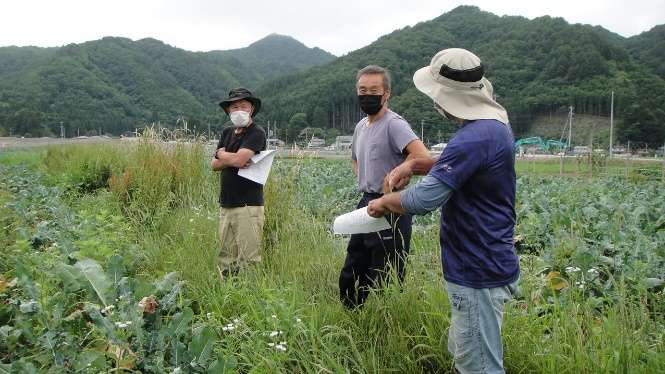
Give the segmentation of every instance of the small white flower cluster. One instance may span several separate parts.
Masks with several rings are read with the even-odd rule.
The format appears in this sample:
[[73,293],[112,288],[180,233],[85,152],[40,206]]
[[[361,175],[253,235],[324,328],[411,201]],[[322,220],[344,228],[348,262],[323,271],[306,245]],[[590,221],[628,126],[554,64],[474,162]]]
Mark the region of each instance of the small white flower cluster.
[[591,268],[593,269],[590,269],[586,272],[590,273],[593,273],[598,274],[599,272],[595,269]]
[[119,328],[124,328],[132,324],[132,321],[127,321],[125,322],[115,322],[115,326]]
[[582,281],[578,281],[574,283],[576,284],[575,285],[579,287],[581,289],[585,288],[586,282]]
[[582,270],[578,267],[566,267],[566,271],[569,272],[579,272]]
[[[105,315],[113,310],[116,307],[113,305],[108,305],[100,310],[101,315]],[[121,295],[115,299],[116,303],[118,303],[123,299],[125,295]]]
[[273,347],[278,350],[284,352],[287,350],[286,346],[287,342],[285,341],[283,341],[278,344],[272,343],[268,343],[269,348],[270,347]]
[[226,324],[228,325],[221,328],[224,331],[231,331],[237,328],[239,323],[239,320],[234,318],[233,323]]

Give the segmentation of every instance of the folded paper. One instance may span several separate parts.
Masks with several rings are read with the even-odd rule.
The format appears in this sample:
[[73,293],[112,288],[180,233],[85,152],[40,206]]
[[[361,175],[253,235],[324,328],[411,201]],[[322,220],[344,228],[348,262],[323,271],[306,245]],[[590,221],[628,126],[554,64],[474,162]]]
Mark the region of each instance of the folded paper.
[[268,177],[275,154],[273,149],[266,151],[262,151],[258,154],[256,154],[251,158],[252,164],[248,169],[239,169],[238,174],[240,176],[261,184],[265,185]]
[[367,212],[367,206],[339,216],[334,220],[333,228],[335,234],[353,234],[374,232],[390,228],[389,222],[384,218],[375,218],[370,216]]

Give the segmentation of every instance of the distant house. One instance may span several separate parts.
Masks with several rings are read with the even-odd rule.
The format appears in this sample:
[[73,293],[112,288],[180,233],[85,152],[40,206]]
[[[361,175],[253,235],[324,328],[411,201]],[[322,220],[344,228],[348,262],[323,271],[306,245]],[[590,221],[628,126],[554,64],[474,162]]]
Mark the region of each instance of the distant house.
[[439,143],[430,147],[430,154],[434,155],[438,155],[441,154],[447,145],[447,143]]
[[316,138],[312,137],[312,139],[308,142],[307,147],[309,149],[317,149],[325,147],[325,140],[323,139]]
[[269,149],[274,149],[278,147],[283,147],[285,144],[285,142],[279,139],[267,139],[267,145]]
[[352,145],[353,136],[337,136],[335,141],[333,145],[334,145],[336,149],[344,150],[346,149],[350,149]]
[[665,156],[665,146],[662,146],[655,151],[655,155],[661,157]]

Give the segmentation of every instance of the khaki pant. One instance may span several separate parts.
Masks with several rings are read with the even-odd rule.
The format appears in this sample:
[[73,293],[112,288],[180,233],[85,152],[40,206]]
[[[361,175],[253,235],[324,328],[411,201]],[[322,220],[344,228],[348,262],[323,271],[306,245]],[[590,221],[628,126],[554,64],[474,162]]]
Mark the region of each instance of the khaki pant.
[[221,245],[219,254],[220,258],[220,270],[235,270],[243,266],[261,261],[261,245],[264,222],[264,206],[244,206],[246,207],[228,208],[220,208],[220,219],[219,230]]

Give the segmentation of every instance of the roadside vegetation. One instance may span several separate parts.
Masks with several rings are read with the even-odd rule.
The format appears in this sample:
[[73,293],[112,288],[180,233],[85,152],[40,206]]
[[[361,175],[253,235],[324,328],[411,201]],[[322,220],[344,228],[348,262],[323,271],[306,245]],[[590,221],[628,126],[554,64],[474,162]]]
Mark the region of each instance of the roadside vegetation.
[[[0,152],[0,373],[255,373],[449,373],[454,365],[446,349],[450,313],[442,277],[438,244],[438,213],[416,218],[411,256],[404,286],[389,285],[359,310],[348,311],[338,302],[337,276],[344,259],[347,237],[331,234],[333,217],[353,209],[359,196],[348,160],[276,158],[266,188],[266,216],[263,263],[232,278],[221,280],[217,266],[218,174],[211,172],[203,142],[179,143],[154,142],[148,136],[133,144],[51,146],[36,150]],[[506,307],[504,320],[505,362],[507,373],[652,373],[665,371],[665,302],[663,296],[665,273],[665,184],[660,181],[602,175],[591,178],[571,171],[560,177],[558,165],[540,168],[536,162],[519,163],[516,241],[522,265],[520,292]]]

